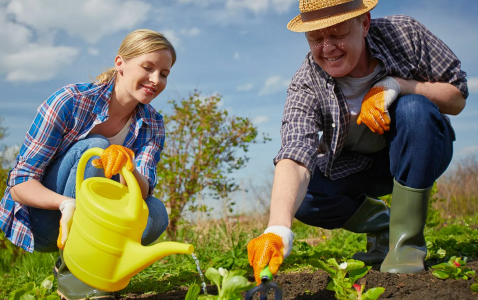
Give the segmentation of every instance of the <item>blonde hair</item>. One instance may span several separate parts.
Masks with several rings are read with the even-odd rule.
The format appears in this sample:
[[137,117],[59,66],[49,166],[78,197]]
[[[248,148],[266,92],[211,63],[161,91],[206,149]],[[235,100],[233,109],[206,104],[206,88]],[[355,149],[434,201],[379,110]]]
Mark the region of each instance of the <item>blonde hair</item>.
[[[161,33],[147,29],[138,29],[128,34],[123,41],[120,46],[117,54],[121,56],[125,61],[135,57],[160,50],[170,50],[172,57],[172,65],[174,65],[176,58],[176,53],[173,46]],[[96,83],[107,83],[115,77],[116,73],[116,68],[108,68],[108,69],[96,77]]]

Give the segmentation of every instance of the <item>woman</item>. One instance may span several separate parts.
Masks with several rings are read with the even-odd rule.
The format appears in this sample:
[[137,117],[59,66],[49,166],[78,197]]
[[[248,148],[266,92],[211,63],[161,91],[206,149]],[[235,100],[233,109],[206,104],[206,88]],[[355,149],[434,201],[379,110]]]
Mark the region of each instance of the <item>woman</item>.
[[[149,209],[149,219],[141,240],[143,245],[152,244],[168,226],[168,216],[163,203],[152,196],[156,181],[156,168],[164,142],[164,125],[162,116],[150,106],[151,101],[165,89],[170,71],[177,57],[172,44],[161,34],[152,30],[139,29],[128,34],[122,43],[115,58],[114,67],[99,75],[96,83],[84,83],[67,85],[56,92],[40,106],[32,125],[27,133],[14,167],[10,172],[7,189],[0,204],[0,227],[10,241],[28,251],[53,252],[63,248],[67,239],[72,217],[75,209],[75,190],[76,168],[81,155],[93,146],[106,149],[101,157],[87,164],[84,178],[102,176],[111,177],[124,183],[124,179],[117,174],[124,164],[132,171],[139,184],[144,199]],[[58,294],[67,299],[98,298],[113,298],[113,294],[97,290],[81,282],[70,273],[60,257],[54,269],[58,282]]]

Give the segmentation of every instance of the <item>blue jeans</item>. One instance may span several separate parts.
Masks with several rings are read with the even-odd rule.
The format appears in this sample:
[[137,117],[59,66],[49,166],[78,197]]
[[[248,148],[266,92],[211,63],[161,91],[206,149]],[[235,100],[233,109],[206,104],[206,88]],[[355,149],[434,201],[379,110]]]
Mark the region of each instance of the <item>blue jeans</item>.
[[365,195],[372,197],[377,197],[390,194],[393,188],[393,178],[402,185],[413,188],[422,189],[431,187],[448,166],[452,158],[454,135],[453,131],[439,111],[438,107],[425,97],[420,95],[407,95],[396,99],[389,109],[391,119],[390,130],[384,134],[388,147],[380,151],[366,156],[373,160],[372,167],[336,180],[328,179],[317,167],[309,184],[307,193],[295,216],[301,222],[314,226],[329,229],[340,228],[352,216],[362,203]]
[[[52,162],[46,170],[42,182],[43,185],[49,189],[67,197],[75,198],[76,178],[76,172],[79,159],[86,150],[95,147],[106,149],[110,144],[106,138],[100,135],[92,135],[75,143],[71,147],[64,155]],[[57,244],[57,240],[59,232],[59,223],[62,213],[58,210],[50,210],[28,207],[30,216],[31,227],[34,237],[34,250],[41,252],[53,252],[58,251]],[[167,211],[163,203],[153,196],[149,196],[145,200],[149,210],[149,214],[146,228],[143,233],[141,241],[143,245],[148,245],[155,241],[166,229],[169,223]],[[92,166],[90,159],[85,170],[85,179],[91,177],[104,177],[103,169],[98,169]],[[114,176],[118,180],[118,176]]]

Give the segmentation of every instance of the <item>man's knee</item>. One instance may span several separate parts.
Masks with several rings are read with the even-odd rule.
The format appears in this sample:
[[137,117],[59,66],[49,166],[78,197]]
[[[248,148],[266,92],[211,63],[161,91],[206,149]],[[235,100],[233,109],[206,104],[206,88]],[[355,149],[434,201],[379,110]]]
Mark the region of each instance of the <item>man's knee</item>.
[[438,114],[439,116],[439,111],[437,106],[427,98],[423,95],[412,94],[401,97],[397,99],[392,107],[392,112],[393,116],[401,126],[410,126],[411,128],[415,128],[421,123],[430,121],[433,118],[428,118],[427,116]]

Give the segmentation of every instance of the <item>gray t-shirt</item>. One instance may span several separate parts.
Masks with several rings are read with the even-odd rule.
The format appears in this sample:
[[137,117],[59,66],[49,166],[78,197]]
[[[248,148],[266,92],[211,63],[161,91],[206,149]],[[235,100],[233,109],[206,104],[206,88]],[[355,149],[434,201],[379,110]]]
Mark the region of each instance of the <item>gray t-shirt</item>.
[[383,136],[372,132],[363,122],[361,125],[357,125],[357,119],[360,112],[363,98],[370,89],[372,84],[372,80],[376,74],[378,74],[381,69],[380,64],[377,65],[372,73],[362,78],[342,77],[334,78],[339,85],[346,99],[350,115],[349,129],[344,144],[344,150],[355,152],[361,154],[367,154],[376,152],[386,147],[386,141]]

